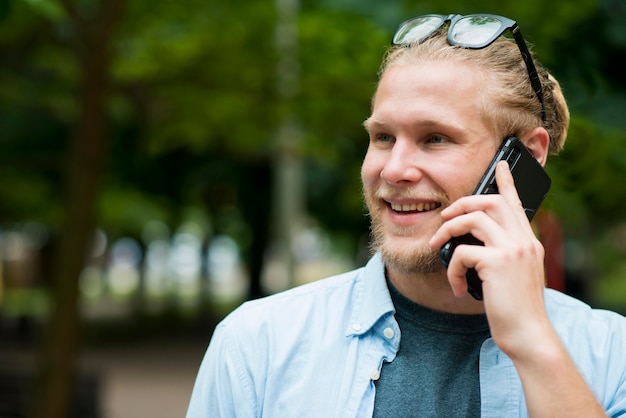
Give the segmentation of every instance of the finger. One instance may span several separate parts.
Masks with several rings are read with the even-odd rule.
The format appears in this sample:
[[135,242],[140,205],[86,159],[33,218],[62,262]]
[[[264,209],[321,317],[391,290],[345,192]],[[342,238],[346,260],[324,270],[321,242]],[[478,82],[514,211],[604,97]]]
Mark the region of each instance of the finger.
[[456,217],[478,211],[489,212],[491,211],[499,205],[498,200],[502,198],[496,194],[490,194],[486,195],[472,195],[463,197],[457,200],[441,212],[441,215],[444,220],[448,220]]
[[496,181],[498,185],[499,193],[502,196],[509,207],[509,213],[507,217],[512,223],[514,221],[520,224],[520,231],[524,232],[525,236],[534,237],[535,234],[530,225],[526,211],[517,191],[512,174],[511,173],[508,168],[508,164],[504,161],[496,167]]
[[523,226],[528,223],[525,211],[517,192],[513,178],[506,161],[501,161],[496,168],[496,181],[498,185],[499,194],[478,195],[471,195],[459,199],[442,211],[441,215],[444,220],[449,220],[455,217],[476,211],[483,211],[503,225],[512,222],[522,222]]
[[512,174],[506,161],[500,161],[496,167],[495,177],[498,188],[499,194],[505,198],[505,199],[511,206],[523,208],[516,188]]
[[484,212],[473,212],[460,217],[456,217],[445,222],[433,235],[429,241],[430,248],[439,248],[447,241],[454,237],[459,237],[474,231],[475,227],[475,223],[474,219],[478,218]]
[[466,275],[469,269],[476,268],[481,259],[483,259],[490,251],[487,247],[472,245],[459,245],[456,249],[447,270],[448,280],[452,289],[452,290],[456,297],[462,297],[466,295],[468,291],[468,285]]
[[506,235],[502,233],[502,229],[496,219],[481,211],[476,211],[460,216],[459,216],[445,222],[435,233],[428,242],[432,249],[440,248],[446,242],[452,238],[470,234],[487,245],[501,245],[506,243]]

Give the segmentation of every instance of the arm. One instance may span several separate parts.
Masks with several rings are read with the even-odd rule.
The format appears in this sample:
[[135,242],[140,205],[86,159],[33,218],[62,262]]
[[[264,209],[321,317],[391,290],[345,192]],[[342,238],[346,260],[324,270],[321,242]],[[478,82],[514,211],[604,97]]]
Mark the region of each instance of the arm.
[[527,347],[521,345],[511,350],[507,353],[512,359],[520,376],[524,389],[529,415],[533,417],[607,417],[585,382],[553,329],[549,326],[542,330],[538,329],[535,342]]
[[256,405],[252,380],[247,373],[243,370],[241,354],[229,335],[227,327],[222,323],[216,329],[201,365],[194,386],[186,418],[206,418],[255,417]]
[[535,236],[522,208],[510,173],[505,163],[499,163],[496,174],[500,195],[470,196],[458,200],[442,212],[445,223],[433,237],[430,244],[434,248],[440,248],[450,237],[470,233],[484,242],[485,246],[464,245],[457,248],[448,268],[448,278],[454,293],[459,297],[465,296],[467,290],[465,273],[468,268],[476,268],[483,283],[484,306],[495,343],[513,360],[523,385],[529,413],[534,417],[594,417],[606,416],[569,356],[548,319],[543,298],[544,283],[543,248]]

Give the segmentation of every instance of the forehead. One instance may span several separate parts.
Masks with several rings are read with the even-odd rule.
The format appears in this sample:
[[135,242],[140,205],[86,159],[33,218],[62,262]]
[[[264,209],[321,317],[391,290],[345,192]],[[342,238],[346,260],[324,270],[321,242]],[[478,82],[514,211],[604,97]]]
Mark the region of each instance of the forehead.
[[486,93],[483,74],[478,67],[457,61],[443,61],[417,61],[401,64],[395,64],[387,68],[380,81],[373,103],[371,120],[411,124],[421,123],[450,125],[465,130],[478,128],[491,130],[486,121],[485,107]]

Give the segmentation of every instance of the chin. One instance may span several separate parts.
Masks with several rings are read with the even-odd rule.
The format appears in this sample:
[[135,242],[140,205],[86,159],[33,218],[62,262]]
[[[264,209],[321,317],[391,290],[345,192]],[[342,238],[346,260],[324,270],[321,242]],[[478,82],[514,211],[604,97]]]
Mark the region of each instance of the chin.
[[372,244],[373,251],[381,253],[384,264],[388,268],[406,274],[428,274],[440,271],[443,267],[440,262],[438,251],[432,249],[426,244],[421,244],[416,242],[408,245],[404,244],[405,239],[401,239],[395,238],[393,244],[378,239],[374,238]]
[[428,274],[440,271],[443,267],[440,262],[438,251],[430,248],[426,237],[431,236],[440,225],[432,226],[425,229],[424,225],[398,226],[385,219],[384,212],[388,210],[386,204],[376,208],[373,204],[374,200],[366,196],[366,202],[371,220],[371,235],[372,239],[370,247],[373,253],[380,252],[386,268],[406,274]]

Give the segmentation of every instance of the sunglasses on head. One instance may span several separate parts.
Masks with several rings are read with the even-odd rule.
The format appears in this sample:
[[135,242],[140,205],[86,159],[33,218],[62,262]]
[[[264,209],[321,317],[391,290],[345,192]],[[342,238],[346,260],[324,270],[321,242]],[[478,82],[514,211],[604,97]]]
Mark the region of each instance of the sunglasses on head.
[[506,31],[510,30],[519,49],[527,69],[531,85],[541,105],[542,119],[545,123],[546,118],[545,105],[542,87],[536,68],[527,45],[519,29],[517,22],[502,16],[487,14],[475,14],[463,16],[458,14],[442,15],[430,14],[409,19],[401,24],[392,39],[392,45],[399,46],[405,46],[423,41],[434,34],[445,22],[450,22],[447,34],[447,40],[450,45],[473,49],[485,48],[491,44]]

